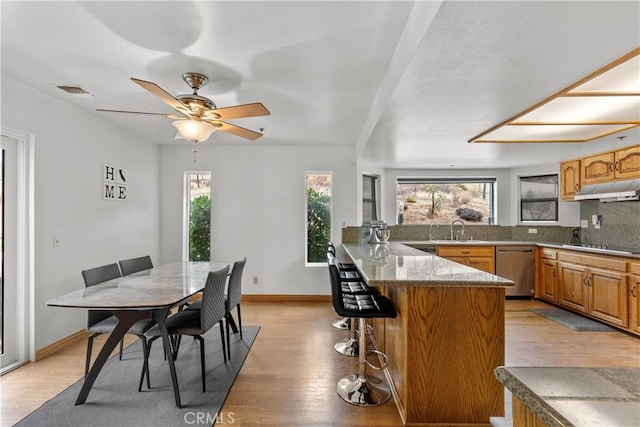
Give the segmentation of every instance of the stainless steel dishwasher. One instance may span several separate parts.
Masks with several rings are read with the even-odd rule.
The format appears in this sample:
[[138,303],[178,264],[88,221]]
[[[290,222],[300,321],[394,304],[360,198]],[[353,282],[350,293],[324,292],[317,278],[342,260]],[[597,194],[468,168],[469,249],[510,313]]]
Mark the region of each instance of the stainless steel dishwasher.
[[513,281],[516,286],[506,289],[506,293],[507,297],[522,297],[531,298],[534,293],[535,269],[534,264],[534,246],[507,245],[505,246],[496,246],[496,275]]

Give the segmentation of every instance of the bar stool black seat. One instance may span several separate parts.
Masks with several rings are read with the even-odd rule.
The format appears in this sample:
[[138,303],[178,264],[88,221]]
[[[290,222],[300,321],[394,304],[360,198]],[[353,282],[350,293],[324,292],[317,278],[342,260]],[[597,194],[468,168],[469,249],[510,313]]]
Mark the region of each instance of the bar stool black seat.
[[[359,352],[359,370],[357,374],[348,375],[340,379],[337,384],[337,392],[340,397],[347,402],[359,406],[373,406],[385,403],[391,396],[390,390],[385,380],[380,379],[375,382],[369,381],[366,372],[366,366],[378,370],[385,369],[388,365],[388,357],[383,353],[374,349],[366,351],[366,318],[395,318],[397,313],[391,301],[387,298],[379,294],[346,294],[342,292],[339,270],[335,264],[329,263],[329,268],[332,293],[332,302],[337,313],[342,316],[358,319],[360,332],[359,337],[359,347],[364,350]],[[367,354],[375,354],[383,360],[382,366],[377,367],[366,359]]]

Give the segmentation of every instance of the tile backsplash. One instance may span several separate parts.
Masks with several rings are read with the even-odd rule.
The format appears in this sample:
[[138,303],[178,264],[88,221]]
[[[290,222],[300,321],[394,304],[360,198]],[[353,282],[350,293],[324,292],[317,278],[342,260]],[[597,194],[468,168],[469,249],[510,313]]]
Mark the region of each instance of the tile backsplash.
[[[581,237],[582,243],[587,244],[600,245],[609,247],[640,248],[640,201],[633,201],[609,203],[604,203],[597,200],[586,200],[580,202],[580,217],[582,221],[587,220],[588,228],[581,228]],[[594,215],[600,215],[602,219],[599,229],[596,229],[591,219]]]

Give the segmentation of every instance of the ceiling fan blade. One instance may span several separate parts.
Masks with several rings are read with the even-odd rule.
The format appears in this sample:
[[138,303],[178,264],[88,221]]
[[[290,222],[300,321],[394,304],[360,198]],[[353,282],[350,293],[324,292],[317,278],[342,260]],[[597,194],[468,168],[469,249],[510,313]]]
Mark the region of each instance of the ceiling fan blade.
[[134,78],[130,79],[154,95],[158,97],[164,102],[173,108],[183,113],[187,114],[190,110],[187,106],[167,92],[155,83]]
[[105,112],[125,113],[130,114],[136,114],[151,115],[160,116],[173,119],[182,119],[185,117],[183,116],[174,114],[160,113],[146,112],[132,111],[118,110],[100,109],[96,109],[96,111]]
[[259,138],[263,135],[262,133],[220,121],[214,121],[210,123],[218,130],[229,133],[246,139],[255,140]]
[[259,103],[255,103],[233,106],[210,110],[206,113],[214,117],[224,119],[229,119],[250,117],[270,115],[269,111],[263,104],[258,102]]

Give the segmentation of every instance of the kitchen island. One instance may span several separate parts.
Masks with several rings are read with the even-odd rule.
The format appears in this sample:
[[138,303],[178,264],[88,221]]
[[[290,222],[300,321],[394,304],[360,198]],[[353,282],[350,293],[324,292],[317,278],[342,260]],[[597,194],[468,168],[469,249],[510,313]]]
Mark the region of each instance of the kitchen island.
[[407,425],[455,426],[490,425],[489,417],[504,415],[504,393],[502,385],[494,378],[494,369],[504,364],[505,344],[505,288],[513,286],[513,282],[421,251],[397,242],[386,244],[342,244],[343,248],[368,284],[377,288],[393,302],[398,313],[397,318],[374,320],[374,333],[378,347],[388,355],[390,364],[386,373],[402,420]]
[[514,425],[526,427],[601,427],[622,426],[633,427],[638,426],[640,422],[640,368],[585,368],[563,367],[498,367],[495,373],[496,377],[512,392]]

